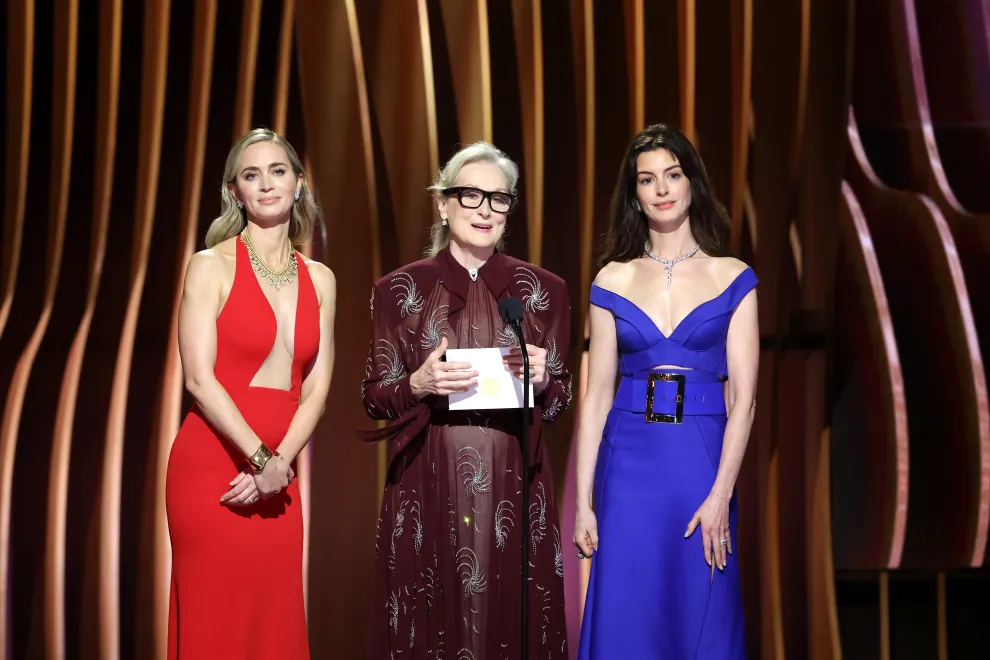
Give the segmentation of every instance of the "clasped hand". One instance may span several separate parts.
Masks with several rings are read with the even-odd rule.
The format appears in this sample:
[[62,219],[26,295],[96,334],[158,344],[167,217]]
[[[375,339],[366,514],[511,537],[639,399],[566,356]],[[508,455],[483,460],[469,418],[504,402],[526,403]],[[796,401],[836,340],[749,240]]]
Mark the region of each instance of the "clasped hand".
[[234,479],[229,482],[230,490],[221,497],[220,504],[236,507],[248,506],[257,502],[262,499],[268,499],[278,494],[293,481],[295,474],[290,464],[279,456],[273,456],[266,462],[263,470],[256,473],[247,468],[241,471]]

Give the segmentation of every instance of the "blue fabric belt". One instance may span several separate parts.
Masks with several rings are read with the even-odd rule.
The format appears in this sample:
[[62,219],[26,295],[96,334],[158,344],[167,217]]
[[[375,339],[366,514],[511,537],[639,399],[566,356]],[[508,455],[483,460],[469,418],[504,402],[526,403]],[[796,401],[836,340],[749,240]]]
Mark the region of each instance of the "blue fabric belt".
[[649,397],[651,374],[653,383],[652,414],[663,418],[651,420],[677,423],[678,393],[682,396],[680,417],[694,415],[726,415],[723,382],[716,376],[702,372],[688,371],[654,371],[622,376],[613,404],[614,408],[630,412],[646,414],[650,412]]

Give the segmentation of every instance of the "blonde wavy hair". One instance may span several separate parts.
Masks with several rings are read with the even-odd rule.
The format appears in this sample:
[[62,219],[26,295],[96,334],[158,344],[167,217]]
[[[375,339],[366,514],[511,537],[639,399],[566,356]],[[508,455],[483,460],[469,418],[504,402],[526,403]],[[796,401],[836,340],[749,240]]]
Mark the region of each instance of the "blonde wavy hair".
[[227,157],[221,189],[221,214],[213,220],[207,232],[205,242],[208,249],[226,240],[239,235],[246,225],[247,221],[246,211],[238,207],[234,196],[230,190],[230,185],[235,183],[241,156],[244,150],[250,145],[265,141],[272,142],[282,147],[296,176],[302,178],[299,198],[293,204],[289,229],[289,239],[294,248],[299,248],[309,241],[319,217],[319,210],[303,170],[302,164],[295,150],[283,136],[267,128],[256,128],[247,133],[234,144]]
[[[518,166],[503,152],[488,142],[479,141],[458,150],[438,173],[433,184],[427,189],[433,192],[436,200],[443,200],[442,190],[455,186],[458,174],[464,166],[479,162],[489,162],[499,167],[506,181],[508,192],[515,194],[519,175]],[[450,227],[442,224],[439,218],[430,229],[431,244],[425,251],[426,256],[432,257],[449,245],[450,237]],[[497,250],[504,251],[504,232],[495,245]]]

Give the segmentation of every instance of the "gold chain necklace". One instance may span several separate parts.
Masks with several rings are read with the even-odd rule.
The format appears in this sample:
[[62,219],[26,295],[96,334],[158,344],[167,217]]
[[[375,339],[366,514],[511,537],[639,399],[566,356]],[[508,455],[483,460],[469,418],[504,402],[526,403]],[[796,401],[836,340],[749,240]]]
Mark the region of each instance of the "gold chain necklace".
[[247,249],[250,261],[255,272],[277,290],[292,283],[298,272],[298,266],[297,261],[294,257],[294,251],[290,242],[287,252],[287,262],[285,267],[279,271],[274,271],[267,266],[257,253],[251,241],[246,229],[240,233],[240,237]]

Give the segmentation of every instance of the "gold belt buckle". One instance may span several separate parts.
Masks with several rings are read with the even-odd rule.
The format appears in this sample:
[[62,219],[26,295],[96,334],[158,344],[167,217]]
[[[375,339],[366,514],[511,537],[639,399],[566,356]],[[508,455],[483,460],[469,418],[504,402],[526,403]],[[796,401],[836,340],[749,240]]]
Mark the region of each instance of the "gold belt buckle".
[[[685,387],[686,378],[684,374],[660,373],[649,373],[646,400],[646,412],[645,417],[647,422],[656,423],[682,424]],[[677,386],[675,414],[671,415],[653,412],[655,389],[655,384],[657,380],[667,382],[676,382]]]

